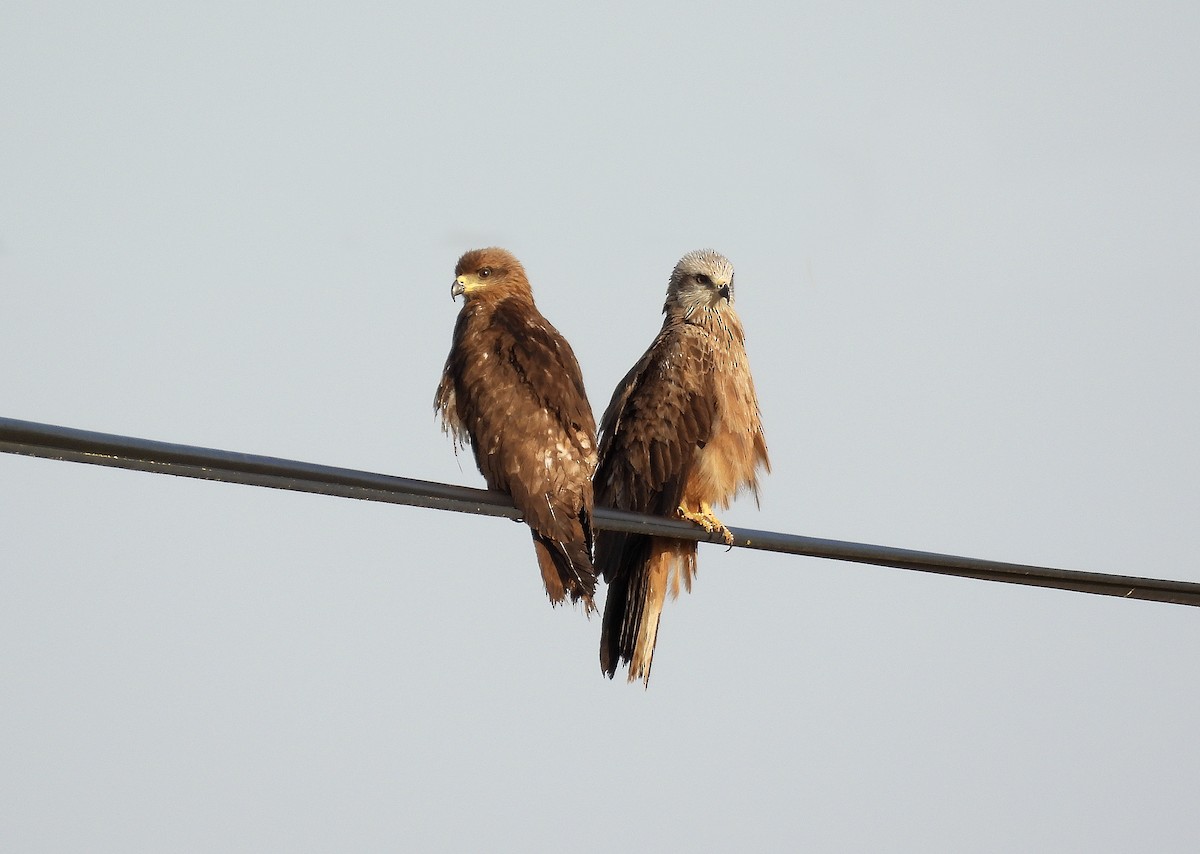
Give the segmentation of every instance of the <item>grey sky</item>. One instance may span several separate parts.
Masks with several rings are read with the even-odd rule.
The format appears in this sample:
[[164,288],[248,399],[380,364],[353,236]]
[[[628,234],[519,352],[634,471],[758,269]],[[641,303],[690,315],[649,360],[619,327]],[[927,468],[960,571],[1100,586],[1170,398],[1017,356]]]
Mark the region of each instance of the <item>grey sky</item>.
[[[1198,580],[1200,291],[1200,7],[1193,3],[566,5],[190,4],[1,3],[0,17],[0,415],[474,485],[483,480],[438,430],[431,404],[456,312],[447,295],[456,257],[472,246],[503,244],[525,262],[541,309],[574,345],[596,413],[656,331],[669,269],[683,252],[710,245],[732,258],[773,464],[759,509],[744,501],[723,515],[730,524],[1082,569]],[[1194,851],[1200,770],[1200,618],[1189,609],[702,546],[695,592],[664,611],[650,691],[600,678],[597,621],[546,604],[526,530],[509,522],[0,456],[0,847],[13,851],[463,850]]]

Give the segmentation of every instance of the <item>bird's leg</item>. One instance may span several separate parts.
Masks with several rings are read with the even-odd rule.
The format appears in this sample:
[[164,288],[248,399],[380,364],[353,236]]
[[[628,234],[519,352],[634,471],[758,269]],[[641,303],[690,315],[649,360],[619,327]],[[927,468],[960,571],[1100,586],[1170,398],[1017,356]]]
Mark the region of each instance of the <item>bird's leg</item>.
[[677,515],[682,519],[690,521],[699,526],[709,533],[720,533],[726,545],[732,546],[734,541],[732,533],[714,514],[711,507],[707,502],[701,501],[698,510],[694,511],[688,509],[687,502],[683,501],[677,509]]

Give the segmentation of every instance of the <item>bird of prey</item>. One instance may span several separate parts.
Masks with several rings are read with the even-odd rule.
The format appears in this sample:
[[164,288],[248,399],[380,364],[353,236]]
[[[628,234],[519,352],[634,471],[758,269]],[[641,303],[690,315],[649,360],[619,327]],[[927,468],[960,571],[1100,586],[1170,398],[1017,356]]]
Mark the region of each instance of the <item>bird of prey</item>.
[[577,361],[569,344],[537,309],[524,268],[511,253],[497,247],[467,251],[458,261],[450,296],[464,298],[434,404],[440,413],[444,430],[455,439],[456,448],[470,444],[478,467],[489,488],[508,494],[530,528],[546,593],[555,606],[569,596],[573,603],[582,601],[585,612],[592,612],[596,575],[592,560],[593,473],[596,465],[596,428]]
[[[713,505],[726,506],[742,488],[758,496],[757,470],[770,468],[757,400],[747,360],[742,325],[734,309],[734,270],[728,259],[712,250],[699,250],[686,254],[676,265],[669,280],[662,329],[643,356],[619,384],[602,419],[598,466],[594,477],[596,502],[603,506],[689,520],[732,544],[732,535],[713,513]],[[603,673],[612,678],[620,661],[629,664],[629,682],[639,678],[648,684],[658,625],[667,590],[677,597],[680,583],[689,591],[696,566],[696,542],[628,533],[598,532],[595,564],[609,585],[603,617],[600,656]]]

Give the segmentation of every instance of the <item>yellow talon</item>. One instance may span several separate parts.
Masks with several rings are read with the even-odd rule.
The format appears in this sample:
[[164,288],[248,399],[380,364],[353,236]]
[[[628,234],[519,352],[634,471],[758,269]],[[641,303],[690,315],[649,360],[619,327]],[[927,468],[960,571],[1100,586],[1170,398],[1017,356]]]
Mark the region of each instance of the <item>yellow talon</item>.
[[686,505],[682,504],[677,508],[677,514],[683,519],[693,522],[709,533],[720,533],[725,544],[732,547],[734,540],[732,532],[715,516],[710,505],[706,502],[701,502],[698,511],[694,512],[687,509]]

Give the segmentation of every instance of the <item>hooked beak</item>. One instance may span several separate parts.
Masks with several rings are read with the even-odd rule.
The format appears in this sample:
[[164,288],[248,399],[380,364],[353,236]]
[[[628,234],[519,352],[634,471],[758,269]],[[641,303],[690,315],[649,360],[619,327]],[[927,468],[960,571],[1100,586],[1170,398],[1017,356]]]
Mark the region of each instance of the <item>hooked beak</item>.
[[457,297],[465,293],[465,284],[460,277],[453,282],[450,290],[452,301],[456,300]]
[[719,290],[719,295],[724,298],[727,302],[730,301],[731,295],[731,290],[729,284],[724,284]]

